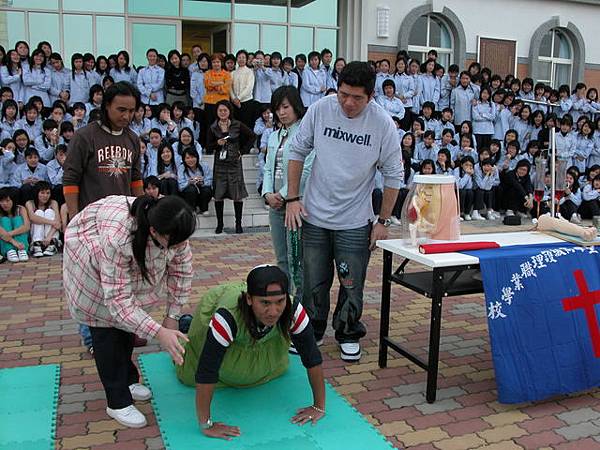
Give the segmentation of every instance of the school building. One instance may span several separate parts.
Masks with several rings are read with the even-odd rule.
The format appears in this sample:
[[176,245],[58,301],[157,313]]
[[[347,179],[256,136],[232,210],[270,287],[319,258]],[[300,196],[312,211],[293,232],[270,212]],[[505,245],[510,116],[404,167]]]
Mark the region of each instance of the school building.
[[353,43],[362,58],[379,59],[386,57],[394,61],[397,49],[405,49],[422,61],[429,49],[435,48],[440,56],[441,63],[447,67],[452,62],[463,68],[474,60],[500,74],[512,73],[521,79],[528,76],[555,86],[583,81],[592,86],[600,86],[600,46],[598,39],[598,20],[600,16],[600,0],[425,0],[417,1],[377,0],[349,0],[357,17],[362,17],[361,28],[353,37]]
[[432,47],[438,51],[442,64],[456,63],[462,68],[475,59],[500,74],[514,73],[520,78],[527,76],[555,85],[583,80],[591,85],[600,86],[600,46],[597,42],[597,22],[600,15],[600,0],[273,0],[0,0],[0,44],[8,48],[21,39],[28,41],[33,48],[41,40],[49,41],[55,50],[67,58],[76,51],[107,55],[123,48],[130,51],[135,65],[144,65],[146,48],[153,47],[164,53],[173,48],[189,51],[192,44],[200,43],[206,51],[233,51],[242,48],[293,55],[327,47],[348,59],[378,59],[386,57],[394,61],[397,50],[406,49],[421,60]]

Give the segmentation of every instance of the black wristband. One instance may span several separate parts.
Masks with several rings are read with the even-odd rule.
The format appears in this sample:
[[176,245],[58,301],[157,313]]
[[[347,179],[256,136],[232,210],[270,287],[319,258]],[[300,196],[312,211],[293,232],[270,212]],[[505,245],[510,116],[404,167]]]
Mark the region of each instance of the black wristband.
[[301,197],[298,196],[296,197],[289,198],[285,200],[285,203],[291,203],[296,202],[301,200]]

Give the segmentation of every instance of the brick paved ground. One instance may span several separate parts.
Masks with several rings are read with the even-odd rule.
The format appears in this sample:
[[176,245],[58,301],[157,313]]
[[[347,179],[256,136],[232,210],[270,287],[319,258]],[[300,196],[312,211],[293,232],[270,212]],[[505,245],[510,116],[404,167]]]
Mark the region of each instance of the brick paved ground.
[[[577,449],[581,450],[600,449],[600,389],[537,404],[501,405],[496,400],[495,385],[482,296],[459,297],[445,300],[438,398],[434,405],[427,404],[423,397],[425,374],[405,359],[392,358],[386,370],[377,367],[377,345],[381,267],[381,251],[373,255],[369,269],[365,301],[364,316],[369,332],[364,342],[364,356],[359,364],[345,364],[338,358],[338,351],[332,337],[328,336],[323,347],[326,378],[398,448],[456,450],[472,448],[506,449],[529,448]],[[61,257],[57,256],[24,264],[0,265],[0,367],[58,363],[62,367],[56,449],[161,449],[163,445],[150,403],[141,404],[140,409],[147,415],[150,425],[140,430],[125,429],[106,416],[104,395],[91,357],[82,350],[74,323],[70,319],[61,296]],[[193,287],[194,304],[207,289],[225,281],[237,281],[254,265],[273,261],[268,233],[218,238],[194,242],[195,281]],[[409,341],[413,349],[425,355],[428,337],[428,305],[426,300],[396,287],[392,315],[392,335],[400,341]],[[157,344],[139,349],[144,352],[159,351]]]

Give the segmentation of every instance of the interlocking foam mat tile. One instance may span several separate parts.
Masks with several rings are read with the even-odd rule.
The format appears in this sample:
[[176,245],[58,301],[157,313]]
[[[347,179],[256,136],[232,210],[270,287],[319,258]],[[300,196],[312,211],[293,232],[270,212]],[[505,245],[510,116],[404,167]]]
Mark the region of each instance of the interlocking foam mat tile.
[[0,450],[49,450],[54,449],[58,395],[59,397],[60,365],[41,365],[0,369]]
[[310,424],[302,426],[292,424],[290,420],[296,410],[312,404],[312,394],[305,369],[302,365],[299,357],[290,356],[290,367],[282,377],[260,386],[246,389],[223,388],[215,390],[211,409],[214,421],[241,427],[241,436],[229,441],[205,437],[198,427],[195,408],[195,388],[185,386],[178,381],[170,356],[165,353],[140,355],[139,361],[145,382],[153,392],[152,402],[165,446],[170,450],[281,450],[348,450],[352,449],[387,450],[393,447],[373,426],[326,382],[326,416],[314,426]]

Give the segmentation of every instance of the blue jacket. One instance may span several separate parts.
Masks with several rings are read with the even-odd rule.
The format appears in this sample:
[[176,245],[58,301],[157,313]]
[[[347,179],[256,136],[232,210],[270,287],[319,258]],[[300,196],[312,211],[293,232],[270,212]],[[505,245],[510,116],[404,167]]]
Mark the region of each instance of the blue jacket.
[[147,118],[143,118],[141,122],[142,123],[138,123],[134,120],[130,123],[129,128],[137,135],[147,139],[149,133],[152,127],[151,120]]
[[[137,77],[137,85],[141,95],[141,99],[143,103],[151,105],[157,105],[164,102],[164,81],[165,71],[158,65],[144,67],[140,70]],[[155,94],[157,99],[150,99],[150,94]]]
[[138,74],[137,74],[136,70],[131,66],[129,72],[120,70],[116,68],[112,68],[109,73],[112,78],[113,78],[115,82],[126,81],[136,86]]
[[23,69],[23,73],[22,77],[25,88],[24,102],[27,103],[32,96],[40,96],[45,107],[46,106],[51,106],[49,92],[51,85],[51,78],[50,69],[46,67],[45,69],[37,68],[32,68],[28,67],[27,69]]
[[308,107],[320,99],[324,96],[324,92],[321,91],[321,88],[326,86],[327,79],[327,75],[325,71],[321,69],[315,70],[307,66],[302,73],[302,83],[300,91],[301,96],[304,106]]
[[10,75],[7,67],[3,65],[0,68],[0,78],[2,86],[10,87],[13,92],[13,99],[18,102],[23,102],[24,96],[24,88],[22,80],[21,75],[14,73]]
[[[274,177],[276,158],[276,154],[284,134],[280,130],[270,134],[268,142],[266,160],[264,168],[264,177],[263,182],[262,195],[274,192]],[[283,148],[282,175],[282,186],[279,192],[283,198],[287,197],[288,178],[289,146],[293,136],[297,132],[300,122],[298,121],[288,129],[288,136]],[[305,160],[300,182],[299,195],[302,196],[306,182],[311,172],[312,165],[314,158],[314,151],[312,151]]]
[[191,72],[190,87],[190,95],[192,99],[192,103],[194,108],[198,108],[202,106],[205,93],[204,78],[204,72],[198,70]]
[[459,190],[464,189],[473,189],[475,186],[474,179],[474,175],[470,175],[465,172],[461,177],[460,172],[460,168],[454,168],[454,174]]
[[424,103],[428,101],[433,102],[437,110],[441,91],[441,84],[439,79],[434,75],[421,74],[418,78],[419,83],[420,97],[420,102],[421,108]]
[[42,134],[42,124],[40,120],[36,120],[33,125],[29,125],[25,117],[16,122],[15,126],[15,130],[19,130],[21,129],[27,132],[31,141],[35,141],[36,138]]
[[399,97],[404,97],[403,103],[405,108],[413,108],[413,99],[417,94],[417,88],[415,78],[404,73],[402,74],[395,74],[393,78],[396,88],[396,95]]
[[476,105],[472,106],[473,134],[492,135],[494,134],[494,122],[496,118],[497,112],[496,104],[492,102],[484,103],[478,101]]
[[70,101],[70,106],[77,102],[81,102],[85,104],[89,99],[89,91],[92,85],[94,84],[92,76],[88,71],[82,71],[77,73],[70,75],[68,79],[69,81]]
[[0,157],[0,188],[6,187],[10,187],[11,183],[12,175],[16,167],[14,163],[15,157],[13,153],[6,151]]
[[32,173],[29,167],[26,163],[17,166],[15,170],[13,171],[11,181],[11,185],[18,188],[22,186],[25,179],[29,177],[34,177],[41,181],[45,181],[49,182],[47,167],[43,164],[39,163],[38,164]]
[[387,79],[393,80],[393,75],[391,74],[378,73],[376,77],[375,91],[375,95],[376,97],[384,95],[383,86],[382,86],[384,81],[389,80]]
[[270,103],[271,99],[272,90],[271,89],[271,82],[270,75],[265,67],[255,69],[255,81],[253,93],[254,100],[260,103]]
[[393,117],[397,117],[401,120],[405,115],[405,110],[404,106],[400,100],[396,97],[390,98],[384,95],[381,95],[376,98],[377,103],[384,109]]
[[189,169],[186,171],[183,164],[179,165],[178,170],[178,182],[179,190],[182,191],[190,184],[190,180],[192,177],[201,176],[204,178],[203,185],[204,186],[212,187],[213,180],[213,176],[212,171],[209,165],[203,161],[199,161],[200,166],[201,167],[193,171]]
[[61,92],[69,90],[69,79],[71,76],[71,70],[64,67],[61,71],[52,70],[50,73],[51,77],[51,85],[49,91],[50,99],[51,103],[57,100]]
[[46,163],[54,159],[55,146],[50,144],[50,142],[46,139],[44,134],[38,136],[34,141],[34,146],[37,150],[39,154],[40,160],[41,162]]
[[63,183],[63,168],[56,159],[52,159],[46,166],[50,183],[54,187]]
[[472,121],[472,100],[477,97],[475,88],[470,85],[465,89],[460,84],[456,88],[452,90],[450,101],[450,106],[454,113],[454,124],[459,125],[466,120]]

